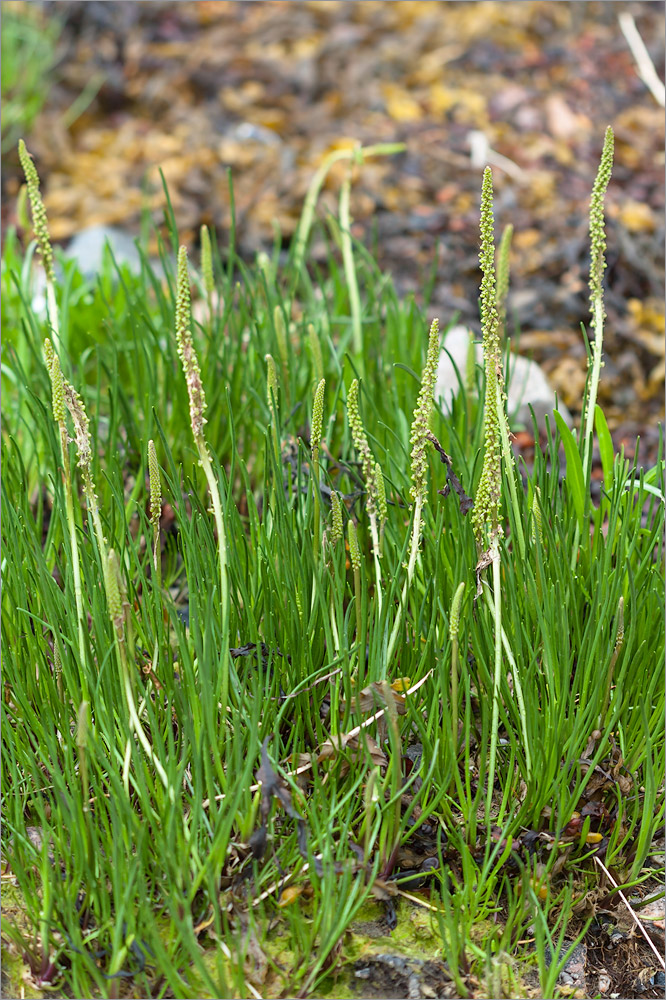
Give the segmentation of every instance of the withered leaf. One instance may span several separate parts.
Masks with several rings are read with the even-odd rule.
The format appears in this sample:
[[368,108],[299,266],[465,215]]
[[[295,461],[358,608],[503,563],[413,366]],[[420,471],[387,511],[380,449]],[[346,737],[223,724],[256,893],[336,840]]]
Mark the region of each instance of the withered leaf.
[[441,461],[445,465],[447,478],[445,486],[437,492],[445,497],[448,496],[452,488],[459,498],[461,514],[466,515],[473,506],[474,502],[465,492],[459,479],[453,470],[452,460],[445,451],[436,437],[432,432],[428,432],[428,437],[431,442],[439,453]]
[[[394,707],[398,714],[403,716],[406,712],[406,701],[402,692],[405,678],[401,678],[396,686],[400,688],[399,692],[385,682],[374,682],[367,686],[360,692],[353,696],[353,705],[359,712],[364,714],[376,711],[379,707],[387,705],[388,698]],[[345,704],[342,700],[340,710],[344,710]]]

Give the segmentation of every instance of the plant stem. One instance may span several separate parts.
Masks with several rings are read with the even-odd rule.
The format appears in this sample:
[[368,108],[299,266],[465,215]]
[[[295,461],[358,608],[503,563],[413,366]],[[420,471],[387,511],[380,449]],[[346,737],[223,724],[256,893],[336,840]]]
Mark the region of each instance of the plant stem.
[[363,375],[363,346],[360,297],[354,259],[351,235],[350,198],[351,178],[351,164],[349,171],[341,187],[339,207],[339,217],[341,229],[341,244],[343,263],[349,298],[352,323],[352,337],[353,349],[360,365],[360,374]]
[[397,639],[401,621],[403,609],[406,602],[408,592],[413,579],[419,549],[423,500],[418,494],[415,500],[413,526],[410,547],[410,553],[407,570],[407,576],[404,583],[399,606],[387,649],[386,664],[387,669],[390,663]]
[[222,679],[221,702],[221,718],[226,721],[229,683],[229,626],[230,614],[226,534],[223,517],[220,491],[218,482],[213,471],[207,448],[203,436],[198,436],[195,441],[211,498],[218,539],[222,617],[222,646],[220,660]]
[[494,783],[498,737],[499,711],[499,699],[502,663],[501,606],[500,554],[497,538],[493,538],[490,548],[493,570],[493,588],[495,631],[495,657],[492,702],[492,715],[488,772],[486,804],[486,824],[490,825],[490,813]]

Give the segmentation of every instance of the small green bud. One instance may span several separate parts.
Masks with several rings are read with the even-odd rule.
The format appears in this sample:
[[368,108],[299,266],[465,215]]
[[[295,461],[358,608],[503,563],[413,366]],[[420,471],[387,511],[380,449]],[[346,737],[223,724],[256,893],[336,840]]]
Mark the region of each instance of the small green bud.
[[353,570],[356,572],[360,571],[361,563],[361,558],[356,527],[351,517],[348,522],[348,540],[349,544],[350,560]]
[[387,520],[388,514],[385,485],[384,478],[380,464],[376,462],[374,468],[374,485],[377,502],[378,518],[381,526]]
[[214,280],[211,241],[207,225],[202,225],[200,230],[201,250],[201,266],[204,288],[209,296],[214,290]]
[[118,629],[122,624],[122,616],[123,616],[120,577],[120,567],[118,557],[114,549],[110,549],[108,555],[106,578],[107,598],[107,606],[109,614],[111,620]]
[[267,399],[269,408],[273,421],[276,422],[276,409],[278,398],[278,380],[276,364],[271,354],[266,354],[265,359],[267,366]]
[[315,391],[312,414],[311,439],[311,444],[313,461],[317,461],[320,444],[322,438],[323,416],[323,407],[325,387],[325,380],[321,379]]
[[618,655],[623,645],[625,633],[624,630],[624,597],[621,596],[618,603],[616,633],[614,652]]
[[458,636],[459,628],[460,612],[463,594],[465,587],[465,582],[463,581],[458,586],[452,600],[450,616],[449,635],[451,640]]
[[153,526],[158,530],[162,504],[161,483],[159,468],[154,442],[151,438],[148,443],[148,457],[149,473],[150,495],[150,515]]
[[77,729],[76,742],[79,749],[83,749],[87,746],[88,730],[88,716],[89,702],[83,700],[79,706],[77,717]]
[[531,508],[533,522],[532,529],[532,540],[536,541],[537,535],[541,544],[543,542],[542,515],[540,502],[541,498],[540,488],[537,486],[534,491]]
[[330,535],[330,542],[333,546],[343,537],[343,522],[342,509],[338,493],[332,489],[331,494],[332,524]]
[[52,408],[55,421],[60,425],[64,424],[65,418],[65,398],[64,379],[59,360],[50,341],[47,337],[44,342],[43,351],[52,386]]

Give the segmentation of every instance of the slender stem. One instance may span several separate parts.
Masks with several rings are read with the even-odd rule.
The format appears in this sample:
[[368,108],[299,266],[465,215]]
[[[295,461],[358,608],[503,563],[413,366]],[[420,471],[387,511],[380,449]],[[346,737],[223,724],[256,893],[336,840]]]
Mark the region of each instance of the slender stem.
[[82,700],[89,701],[86,671],[86,648],[84,624],[82,590],[80,566],[71,477],[71,471],[68,452],[67,432],[64,423],[60,425],[60,435],[62,466],[62,473],[66,504],[66,516],[69,529],[72,569],[77,615],[79,649],[80,659],[80,674],[82,694]]
[[117,648],[121,669],[124,690],[131,724],[146,754],[153,762],[155,769],[168,793],[171,803],[175,802],[175,795],[173,787],[169,782],[167,775],[161,763],[157,757],[144,731],[136,710],[131,684],[125,648],[124,640],[117,635]]
[[[528,776],[532,774],[532,761],[527,729],[527,717],[522,686],[518,669],[506,632],[500,622],[500,630],[502,645],[510,667],[516,694],[519,709],[527,772]],[[494,620],[496,620],[496,607],[493,599],[487,591],[486,594],[489,608]]]
[[55,287],[53,283],[47,276],[46,283],[46,292],[48,315],[52,336],[55,351],[59,354],[61,345],[60,338],[59,318],[55,292]]
[[375,571],[376,581],[376,594],[378,613],[381,615],[383,601],[382,592],[381,567],[380,558],[381,558],[379,534],[376,514],[370,514],[370,524]]
[[497,383],[497,411],[504,463],[505,476],[508,481],[514,515],[513,530],[518,543],[521,560],[525,560],[526,550],[516,486],[514,460],[509,438],[508,422],[500,387]]
[[495,633],[495,658],[492,703],[492,716],[486,802],[486,823],[489,824],[495,773],[498,738],[499,710],[499,698],[502,663],[501,606],[500,571],[500,559],[498,543],[496,538],[491,542],[490,553],[492,558],[493,572],[493,586]]
[[407,570],[407,576],[404,583],[399,606],[387,649],[386,665],[390,663],[397,639],[402,617],[403,608],[406,602],[407,595],[413,579],[416,562],[418,556],[421,528],[421,521],[423,502],[421,497],[417,496],[415,501],[412,537],[410,545],[410,555]]
[[196,443],[202,467],[207,481],[212,504],[218,539],[222,617],[222,645],[220,661],[222,677],[221,708],[222,719],[226,721],[229,683],[229,664],[228,660],[230,607],[229,602],[228,569],[226,535],[224,524],[219,486],[213,470],[207,448],[203,436],[196,438]]
[[320,470],[318,455],[319,451],[318,447],[313,448],[313,473],[312,477],[314,497],[314,521],[313,548],[315,567],[315,572],[318,558],[320,543]]
[[451,703],[450,708],[451,714],[452,744],[454,755],[456,755],[458,742],[458,666],[459,648],[458,637],[456,633],[452,639],[451,674]]
[[[351,180],[351,168],[341,188],[339,207],[339,215],[341,230],[341,246],[345,276],[349,298],[352,323],[352,339],[354,353],[362,364],[363,359],[363,346],[361,316],[361,304],[354,259],[351,235],[350,196]],[[363,368],[361,363],[361,376],[363,373]]]

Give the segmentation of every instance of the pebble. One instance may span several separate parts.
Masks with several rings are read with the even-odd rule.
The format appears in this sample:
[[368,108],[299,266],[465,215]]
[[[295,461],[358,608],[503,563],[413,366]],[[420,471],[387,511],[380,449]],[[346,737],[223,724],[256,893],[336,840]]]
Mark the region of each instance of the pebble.
[[[529,429],[533,427],[530,407],[533,408],[539,430],[545,431],[545,418],[548,413],[552,427],[554,422],[552,416],[556,403],[556,395],[541,367],[533,360],[512,353],[510,360],[509,381],[507,392],[507,408],[511,430],[517,430],[523,427]],[[467,361],[471,332],[467,327],[459,325],[451,328],[445,335],[439,362],[434,397],[439,400],[445,413],[450,413],[453,399],[460,391],[459,373],[464,385],[466,375]],[[572,416],[562,401],[557,401],[557,408],[568,426],[573,424]],[[483,348],[481,342],[475,342],[475,361],[478,366],[483,366]]]

